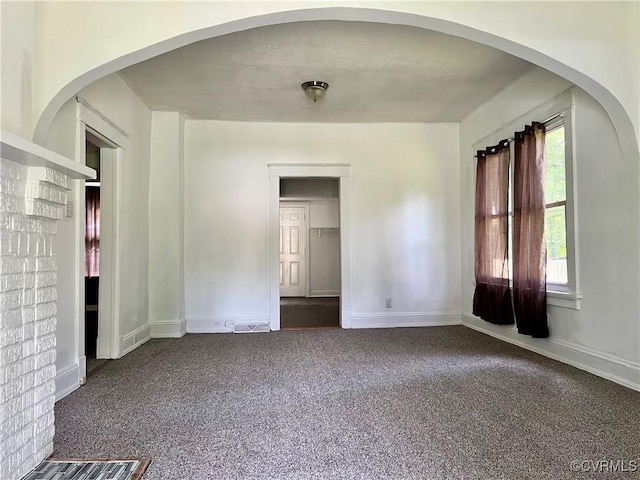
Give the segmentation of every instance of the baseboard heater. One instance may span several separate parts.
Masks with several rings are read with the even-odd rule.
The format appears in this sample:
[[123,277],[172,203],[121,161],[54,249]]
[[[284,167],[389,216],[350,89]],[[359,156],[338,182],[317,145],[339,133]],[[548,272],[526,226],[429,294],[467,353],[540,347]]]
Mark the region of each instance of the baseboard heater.
[[270,323],[267,321],[228,321],[225,325],[229,327],[233,328],[233,333],[262,333],[270,331]]

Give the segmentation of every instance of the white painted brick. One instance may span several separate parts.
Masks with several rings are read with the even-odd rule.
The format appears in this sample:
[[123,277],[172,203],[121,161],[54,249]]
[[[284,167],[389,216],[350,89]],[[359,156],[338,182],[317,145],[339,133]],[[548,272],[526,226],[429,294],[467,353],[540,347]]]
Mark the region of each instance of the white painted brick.
[[36,272],[36,284],[38,288],[53,286],[57,285],[57,273],[48,271],[46,272]]
[[29,306],[34,304],[35,302],[36,297],[36,293],[35,289],[27,289],[22,291],[22,306]]
[[21,361],[17,361],[10,364],[5,364],[0,371],[0,384],[4,384],[9,383],[15,380],[20,378],[23,373],[23,366]]
[[27,239],[27,253],[28,255],[37,256],[38,252],[37,251],[37,236],[34,232],[30,232]]
[[48,183],[64,188],[68,189],[68,185],[69,181],[66,176],[62,173],[58,171],[45,167],[37,167],[28,169],[28,178],[29,182],[37,181],[42,182]]
[[36,311],[35,307],[31,306],[27,307],[22,308],[22,322],[25,324],[35,322]]
[[23,289],[24,285],[24,275],[16,273],[8,274],[0,275],[0,292],[4,292]]
[[15,397],[0,405],[0,420],[3,422],[8,420],[23,411],[23,406],[22,397]]
[[20,197],[16,197],[5,194],[0,194],[0,212],[13,213],[24,213],[26,205],[26,199]]
[[23,324],[23,338],[34,338],[35,334],[35,322],[29,322],[31,323],[27,323]]
[[27,374],[31,372],[35,371],[35,358],[32,354],[30,357],[24,358],[21,359],[22,367],[23,374]]
[[[12,220],[14,217],[14,215],[6,214],[0,215],[0,231],[3,231],[12,230]],[[21,218],[23,217],[18,217]]]
[[55,382],[51,381],[43,385],[37,386],[33,389],[33,403],[37,403],[41,401],[48,396],[54,395],[55,391]]
[[56,261],[56,257],[37,257],[37,271],[55,271],[57,268]]
[[19,327],[3,329],[0,335],[0,348],[10,346],[18,343],[24,340],[23,332],[23,328],[21,326]]
[[30,168],[0,158],[0,478],[19,479],[53,451],[55,378],[57,290],[56,260],[53,252],[58,220],[64,215],[68,192],[72,184],[63,173],[44,167]]
[[35,287],[35,273],[26,273],[22,275],[23,283],[23,287],[26,288],[31,288]]
[[32,390],[25,392],[22,396],[22,408],[28,411],[32,411],[33,410],[29,407],[32,407],[36,400],[36,392],[33,390]]
[[22,355],[22,344],[15,344],[10,346],[0,348],[0,365],[4,366],[12,363],[19,360]]
[[36,270],[36,258],[34,257],[24,258],[24,271],[27,272],[35,272]]
[[9,178],[13,179],[26,181],[27,174],[28,168],[24,165],[10,161],[5,159],[1,159],[0,164],[0,176]]
[[[36,354],[40,354],[49,350],[53,350],[55,354],[56,339],[55,334],[49,334],[42,337],[36,338]],[[34,333],[35,336],[35,330]]]
[[18,254],[18,242],[19,238],[18,235],[12,232],[7,232],[5,233],[0,233],[0,255],[5,256]]
[[37,304],[52,302],[57,299],[57,287],[46,287],[44,288],[38,288],[35,292],[35,300]]
[[13,309],[17,308],[21,306],[21,291],[10,291],[6,292],[0,293],[0,311],[4,311]]
[[0,330],[16,328],[21,326],[23,321],[22,309],[16,309],[12,310],[3,311],[0,317]]
[[35,333],[36,337],[43,336],[55,332],[57,321],[56,317],[49,317],[49,318],[37,321],[35,324]]
[[[37,222],[37,228],[33,230],[43,234],[51,235],[55,235],[57,231],[57,222],[47,219],[38,219],[34,221]],[[33,218],[29,220],[34,220]]]
[[51,302],[52,303],[48,303],[36,305],[36,312],[35,319],[36,321],[55,316],[57,312],[57,307],[55,303]]
[[[42,384],[46,382],[55,378],[56,373],[56,369],[55,365],[49,365],[36,371],[35,372],[35,380],[36,384]],[[39,416],[45,413],[44,411],[39,413],[37,409],[35,412],[34,410],[34,415]]]
[[62,219],[66,210],[65,207],[57,204],[53,204],[39,199],[30,199],[28,198],[23,201],[24,214],[37,217],[42,217],[57,220]]
[[36,377],[36,375],[35,371],[31,371],[31,372],[24,373],[21,378],[23,392],[26,392],[33,389],[36,385],[35,381]]
[[[55,362],[56,353],[55,349],[49,349],[41,352],[37,352],[35,356],[36,360],[36,368],[40,368],[46,366]],[[55,335],[54,337],[54,348],[55,346]],[[36,342],[36,350],[37,346],[38,342]]]
[[3,403],[10,399],[18,396],[23,393],[23,384],[22,379],[18,379],[13,381],[6,384],[0,385],[0,403]]
[[9,257],[0,257],[0,270],[3,274],[16,273],[21,273],[24,271],[26,259],[17,258]]
[[35,354],[35,340],[33,339],[25,339],[22,343],[23,357],[27,357]]

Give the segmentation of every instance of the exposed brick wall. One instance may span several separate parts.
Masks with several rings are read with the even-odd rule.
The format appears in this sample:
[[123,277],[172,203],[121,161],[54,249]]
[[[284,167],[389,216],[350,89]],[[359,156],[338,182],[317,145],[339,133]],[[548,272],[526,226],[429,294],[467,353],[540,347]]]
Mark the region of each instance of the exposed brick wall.
[[53,445],[55,382],[57,273],[53,245],[56,229],[56,221],[64,217],[69,179],[60,172],[45,167],[28,167],[0,158],[0,478],[10,480],[19,479],[40,462],[51,454]]

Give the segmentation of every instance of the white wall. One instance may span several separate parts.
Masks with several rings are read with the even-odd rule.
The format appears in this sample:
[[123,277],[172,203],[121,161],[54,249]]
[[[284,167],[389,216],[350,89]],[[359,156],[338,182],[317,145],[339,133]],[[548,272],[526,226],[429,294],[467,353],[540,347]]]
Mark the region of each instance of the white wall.
[[580,310],[549,306],[551,335],[549,339],[534,339],[515,333],[514,328],[491,325],[472,316],[473,280],[474,197],[475,167],[472,145],[486,135],[554,98],[570,86],[567,82],[541,69],[535,69],[515,82],[493,99],[468,116],[460,125],[462,230],[462,283],[464,322],[476,328],[583,367],[640,389],[640,327],[637,297],[640,286],[638,254],[640,247],[638,214],[634,206],[638,204],[638,165],[625,162],[621,154],[617,136],[609,118],[600,105],[584,92],[577,90],[574,116],[575,130],[577,231],[580,293],[583,297]]
[[[129,135],[127,151],[123,155],[120,166],[121,216],[119,225],[120,275],[118,287],[120,294],[120,307],[118,319],[120,350],[129,339],[128,334],[139,332],[138,343],[148,337],[148,255],[149,243],[148,228],[149,180],[151,112],[118,75],[112,75],[93,84],[80,92],[80,96]],[[77,238],[85,238],[76,220],[65,219],[60,224],[55,246],[59,261],[58,326],[56,367],[60,373],[76,368],[80,377],[84,374],[84,314],[81,309],[82,299],[76,297],[77,281],[84,282],[77,275],[83,250],[78,251]],[[72,98],[63,108],[56,117],[45,143],[52,150],[79,161],[76,149],[76,102]],[[74,199],[76,215],[81,214],[84,196],[77,185],[69,196]]]
[[32,111],[32,73],[33,51],[34,15],[35,6],[33,2],[8,2],[2,1],[0,5],[1,39],[0,44],[1,74],[2,82],[0,92],[1,129],[19,135],[27,133],[32,129],[35,120],[31,117]]
[[153,336],[180,336],[185,333],[184,314],[184,118],[177,112],[152,112],[151,158],[149,212],[149,317]]
[[[34,45],[33,116],[36,121],[46,112],[34,138],[38,140],[67,95],[102,76],[197,40],[272,23],[312,20],[343,20],[391,23],[397,22],[450,33],[498,48],[555,72],[586,89],[606,107],[622,134],[622,141],[628,154],[638,161],[637,133],[640,125],[640,55],[638,44],[640,8],[637,2],[549,2],[541,9],[539,2],[467,2],[462,9],[456,2],[426,1],[414,2],[378,1],[373,10],[369,1],[331,2],[321,0],[292,4],[273,2],[232,3],[221,1],[199,2],[38,2]],[[3,29],[3,39],[19,27],[8,24]],[[130,22],[131,18],[146,18],[145,26]],[[495,28],[495,18],[501,18],[500,28]]]
[[[365,326],[380,322],[425,324],[438,321],[458,322],[460,296],[458,127],[454,124],[281,124],[187,121],[185,136],[185,256],[186,314],[188,320],[220,327],[229,319],[268,319],[269,309],[268,208],[269,190],[268,163],[352,163],[351,186],[351,226],[353,314],[355,326]],[[385,297],[393,297],[393,310],[385,309]]]

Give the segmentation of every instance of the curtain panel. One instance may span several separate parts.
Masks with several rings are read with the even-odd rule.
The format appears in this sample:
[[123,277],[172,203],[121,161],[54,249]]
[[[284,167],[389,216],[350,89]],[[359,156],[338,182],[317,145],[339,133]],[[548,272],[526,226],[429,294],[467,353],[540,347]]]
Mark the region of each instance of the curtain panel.
[[512,301],[509,283],[508,252],[509,211],[508,206],[509,172],[509,140],[503,140],[497,145],[477,152],[476,196],[475,201],[475,274],[476,284],[473,302],[473,314],[491,323],[498,324],[514,324],[514,319]]
[[547,321],[546,270],[545,215],[544,182],[545,176],[545,126],[535,122],[530,126],[526,126],[523,132],[515,132],[514,187],[513,250],[513,294],[516,322],[519,333],[533,336],[535,338],[545,338],[549,336]]
[[85,239],[85,277],[99,277],[100,240],[100,191],[99,187],[86,187],[86,216]]

